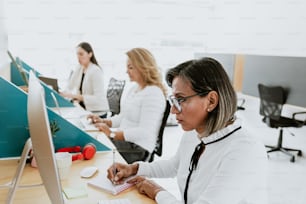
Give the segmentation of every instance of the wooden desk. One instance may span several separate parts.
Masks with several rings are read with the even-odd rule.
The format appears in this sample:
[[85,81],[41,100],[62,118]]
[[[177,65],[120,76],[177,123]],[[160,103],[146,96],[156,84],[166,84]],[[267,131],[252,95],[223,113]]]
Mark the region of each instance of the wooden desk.
[[[88,166],[98,166],[99,172],[93,177],[106,175],[106,169],[113,163],[113,155],[112,151],[108,151],[104,152],[98,152],[92,160],[73,161],[69,177],[65,180],[61,180],[62,188],[69,187],[71,188],[76,187],[86,187],[88,196],[84,197],[66,200],[66,204],[96,204],[99,200],[110,199],[127,198],[134,204],[138,204],[146,203],[150,204],[156,202],[139,193],[135,187],[126,190],[115,196],[93,187],[86,185],[89,179],[81,178],[80,173],[82,169]],[[47,204],[51,202],[45,189],[42,185],[34,187],[21,188],[20,186],[25,185],[41,184],[42,182],[38,169],[32,167],[28,164],[26,164],[20,183],[13,200],[13,204],[40,204],[42,203]],[[0,203],[5,203],[6,201],[9,188],[2,188],[1,186],[11,182],[17,169],[19,159],[10,159],[8,160],[0,160]],[[88,132],[91,136],[112,149],[115,147],[110,140],[101,132]],[[68,116],[75,117],[80,117],[80,115],[88,114],[86,111],[75,108],[60,108],[66,114],[62,114],[68,118]],[[116,161],[125,162],[118,152],[116,155]]]
[[[156,202],[143,195],[139,193],[135,187],[130,188],[116,196],[114,196],[103,191],[92,187],[87,185],[88,179],[81,178],[79,174],[82,169],[87,166],[95,166],[99,168],[99,172],[94,176],[102,175],[106,175],[106,170],[112,163],[112,154],[111,150],[106,152],[100,152],[96,154],[94,158],[90,160],[78,161],[74,161],[71,168],[69,178],[65,180],[62,180],[62,188],[69,187],[85,186],[88,194],[87,197],[84,197],[67,200],[66,201],[67,204],[94,204],[98,202],[98,200],[109,199],[128,198],[133,204],[154,203]],[[46,204],[51,203],[47,194],[43,186],[37,186],[39,187],[23,188],[19,188],[16,192],[13,203],[16,204],[39,204],[43,203]],[[18,163],[18,159],[12,159],[10,160],[0,160],[0,170],[1,174],[0,179],[0,186],[11,181],[15,173]],[[19,185],[36,184],[41,183],[41,179],[37,168],[34,168],[27,164],[24,171],[22,178]],[[0,203],[5,203],[8,191],[8,189],[0,189]],[[121,159],[121,157],[116,155],[116,158]]]

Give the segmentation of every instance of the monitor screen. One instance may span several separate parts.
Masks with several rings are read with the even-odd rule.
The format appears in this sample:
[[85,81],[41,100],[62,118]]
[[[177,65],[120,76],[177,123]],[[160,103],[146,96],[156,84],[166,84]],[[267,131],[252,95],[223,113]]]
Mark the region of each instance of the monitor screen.
[[45,83],[47,85],[51,87],[51,88],[57,92],[59,92],[58,80],[54,78],[47,77],[41,76],[39,76],[39,79]]
[[55,152],[52,139],[49,120],[46,107],[44,94],[44,90],[39,81],[32,71],[30,71],[28,97],[27,105],[28,115],[29,128],[34,154],[43,183],[46,190],[52,203],[63,204],[64,202],[60,180],[55,158]]

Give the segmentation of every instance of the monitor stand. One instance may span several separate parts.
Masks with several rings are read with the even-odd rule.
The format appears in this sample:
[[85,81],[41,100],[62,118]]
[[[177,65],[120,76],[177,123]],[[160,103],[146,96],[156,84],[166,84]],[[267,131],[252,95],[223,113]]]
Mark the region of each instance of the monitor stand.
[[26,162],[27,158],[29,154],[32,149],[32,143],[30,137],[26,142],[24,146],[20,161],[14,177],[13,178],[10,185],[8,186],[9,190],[6,202],[6,204],[12,204],[15,193],[18,187],[19,188],[23,188],[40,186],[43,184],[25,185],[19,186],[19,184]]

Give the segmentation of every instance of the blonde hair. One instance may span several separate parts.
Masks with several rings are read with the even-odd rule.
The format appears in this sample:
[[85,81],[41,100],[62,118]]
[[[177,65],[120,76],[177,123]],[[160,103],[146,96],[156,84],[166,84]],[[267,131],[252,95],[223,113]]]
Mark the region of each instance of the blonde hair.
[[148,85],[155,85],[159,87],[162,91],[164,94],[166,98],[167,95],[167,90],[163,84],[161,74],[159,69],[156,63],[156,61],[154,57],[147,49],[143,48],[133,48],[126,53],[134,67],[139,70],[143,79],[147,86]]

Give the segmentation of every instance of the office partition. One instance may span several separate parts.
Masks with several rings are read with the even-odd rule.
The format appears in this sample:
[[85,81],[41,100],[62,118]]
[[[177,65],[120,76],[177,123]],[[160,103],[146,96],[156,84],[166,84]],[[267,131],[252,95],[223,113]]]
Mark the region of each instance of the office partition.
[[302,107],[306,107],[306,57],[273,56],[248,55],[244,55],[244,65],[243,86],[242,93],[258,97],[258,91],[257,84],[260,83],[268,85],[278,85],[282,86],[288,90],[288,98],[286,103]]
[[[51,88],[46,84],[45,83],[41,83],[44,88],[45,92],[45,96],[46,104],[48,107],[56,107],[56,105],[52,97],[51,93],[53,93],[55,96],[57,100],[60,107],[74,107],[73,103],[63,97],[57,92]],[[11,64],[11,80],[15,85],[20,86],[24,86],[25,84],[22,78],[20,73],[16,67],[12,62]],[[37,77],[42,76],[42,74],[19,58],[17,56],[17,61],[20,62],[21,66],[27,77],[29,76],[29,71],[33,71]]]
[[[0,78],[0,142],[0,158],[15,157],[19,157],[28,138],[30,137],[29,132],[29,128],[27,116],[27,93],[14,84],[1,77]],[[50,123],[56,124],[59,130],[53,135],[53,141],[55,149],[71,146],[84,146],[88,143],[93,143],[96,147],[98,151],[105,151],[111,149],[98,141],[87,133],[80,129],[52,110],[47,107],[47,111]]]

